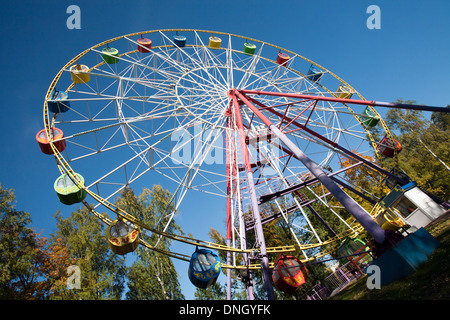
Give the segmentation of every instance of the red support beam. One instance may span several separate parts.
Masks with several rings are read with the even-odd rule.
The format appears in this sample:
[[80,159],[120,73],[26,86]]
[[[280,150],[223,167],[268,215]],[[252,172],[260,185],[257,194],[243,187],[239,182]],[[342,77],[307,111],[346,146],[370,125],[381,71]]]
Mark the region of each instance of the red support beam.
[[247,174],[247,183],[249,195],[251,202],[252,211],[255,222],[256,234],[256,238],[259,245],[263,280],[263,284],[266,291],[268,300],[274,300],[274,293],[271,276],[271,272],[269,267],[269,263],[261,218],[258,202],[256,195],[255,185],[246,142],[245,139],[245,134],[240,109],[240,105],[236,95],[232,94],[230,96],[233,107],[233,112],[239,134],[241,147],[244,158]]
[[[231,247],[232,236],[231,227],[232,229],[231,222],[231,167],[230,169],[231,164],[229,158],[231,154],[230,146],[230,142],[228,138],[228,129],[225,135],[226,151],[226,163],[227,185],[227,235],[226,240],[227,246]],[[229,268],[227,271],[227,300],[231,300],[231,271]],[[231,252],[227,252],[227,262],[230,266],[232,262],[231,259]],[[231,118],[229,116],[227,119],[227,129],[231,128],[230,127],[230,122]]]

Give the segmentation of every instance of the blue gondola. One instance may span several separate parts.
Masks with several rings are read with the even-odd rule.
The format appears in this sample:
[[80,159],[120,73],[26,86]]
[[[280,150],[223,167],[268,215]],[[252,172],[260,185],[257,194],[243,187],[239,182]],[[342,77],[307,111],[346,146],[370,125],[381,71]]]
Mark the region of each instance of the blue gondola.
[[322,70],[316,67],[312,64],[310,67],[306,78],[314,82],[317,82],[321,78],[323,74]]
[[70,107],[70,102],[65,100],[69,99],[68,98],[68,94],[66,93],[67,92],[54,90],[52,94],[51,98],[52,99],[47,101],[47,105],[49,110],[54,113],[59,113],[66,112]]
[[186,42],[186,38],[187,37],[183,36],[177,34],[173,36],[173,40],[176,46],[181,47],[185,47]]
[[189,278],[192,283],[198,288],[205,289],[210,286],[216,283],[216,282],[221,270],[221,263],[218,256],[210,250],[202,249],[197,249],[193,254],[190,261],[188,272]]

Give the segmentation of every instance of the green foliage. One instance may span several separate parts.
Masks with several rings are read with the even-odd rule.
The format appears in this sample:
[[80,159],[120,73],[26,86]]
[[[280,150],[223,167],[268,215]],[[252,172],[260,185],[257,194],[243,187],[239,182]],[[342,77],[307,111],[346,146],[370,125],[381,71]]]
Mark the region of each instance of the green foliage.
[[74,289],[68,290],[65,286],[61,286],[52,294],[51,299],[88,299],[92,300],[101,299],[120,299],[124,290],[125,276],[124,258],[116,255],[110,250],[106,240],[105,231],[105,227],[100,220],[91,214],[87,208],[84,207],[73,212],[70,217],[64,219],[59,212],[55,216],[57,223],[57,230],[53,237],[53,241],[59,238],[69,251],[69,256],[81,270],[81,278],[80,289]]
[[[178,280],[178,275],[175,270],[173,263],[169,257],[154,251],[139,246],[136,251],[137,255],[136,259],[131,266],[127,275],[128,279],[128,286],[129,290],[126,294],[126,299],[153,300],[163,300],[184,299]],[[163,230],[165,225],[170,221],[168,226],[165,231],[174,234],[182,232],[181,228],[176,224],[171,215],[175,211],[170,192],[155,184],[151,190],[145,188],[138,198],[131,189],[125,189],[117,200],[116,205],[125,210],[130,214],[139,218],[141,222],[155,229]],[[170,239],[153,234],[149,234],[142,231],[140,236],[148,243],[162,250],[169,250],[171,242]]]
[[[0,299],[90,299],[121,299],[124,295],[125,283],[127,279],[129,290],[126,294],[127,299],[184,299],[173,263],[169,257],[139,246],[135,254],[131,254],[136,258],[130,268],[125,267],[125,258],[114,254],[109,247],[105,233],[107,227],[86,208],[78,208],[65,219],[60,212],[55,213],[56,231],[49,240],[37,236],[30,227],[32,221],[29,213],[16,210],[14,206],[15,197],[13,192],[0,186]],[[147,225],[161,229],[171,219],[166,232],[182,233],[181,229],[171,218],[170,213],[174,211],[170,193],[159,186],[154,186],[151,190],[145,189],[140,196],[136,197],[131,189],[126,189],[117,200],[117,204],[129,213],[134,215]],[[80,267],[80,288],[67,289],[68,277],[67,271],[70,264]],[[157,248],[168,250],[172,242],[162,237]],[[160,237],[150,234],[141,235],[147,242],[155,244]]]
[[128,279],[128,286],[129,290],[126,294],[127,300],[177,300],[184,299],[178,280],[178,275],[175,270],[172,261],[166,256],[157,252],[137,249],[140,250],[139,257],[131,266],[127,275]]
[[218,282],[215,283],[215,284],[205,289],[203,289],[197,288],[194,294],[196,300],[225,300],[226,298],[226,288],[225,288]]
[[29,213],[16,210],[14,204],[15,196],[12,190],[5,189],[0,185],[0,299],[38,299],[41,294],[35,290],[40,274],[38,263],[38,252],[39,244],[37,240],[37,236],[31,228],[31,218]]
[[[422,112],[407,110],[393,109],[387,112],[386,122],[395,135],[395,139],[399,140],[403,144],[403,149],[398,156],[399,167],[426,192],[434,195],[444,200],[450,199],[450,171],[448,167],[450,163],[450,151],[448,147],[450,139],[450,114],[435,112],[431,115],[431,120],[426,120]],[[392,161],[385,159],[388,165],[393,166]],[[411,103],[411,101],[406,101],[406,103]]]

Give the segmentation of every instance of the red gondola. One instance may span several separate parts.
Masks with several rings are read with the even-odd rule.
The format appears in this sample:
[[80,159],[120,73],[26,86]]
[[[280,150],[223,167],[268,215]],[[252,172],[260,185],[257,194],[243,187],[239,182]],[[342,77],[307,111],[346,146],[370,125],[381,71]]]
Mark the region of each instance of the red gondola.
[[275,262],[274,267],[272,274],[272,279],[276,287],[280,290],[289,294],[293,294],[296,289],[300,286],[306,282],[307,276],[307,270],[305,266],[301,264],[299,260],[296,257],[287,255],[280,254]]
[[137,40],[138,45],[137,48],[139,52],[146,53],[150,52],[150,51],[152,47],[152,42],[150,39],[141,37],[141,38]]
[[279,65],[286,66],[287,62],[289,61],[290,57],[288,54],[281,52],[279,52],[277,56],[277,60],[276,61]]
[[[42,152],[46,154],[53,154],[53,151],[47,138],[46,133],[44,128],[37,133],[36,138],[37,141]],[[58,140],[59,140],[59,141],[55,141],[54,144],[58,151],[61,152],[65,149],[66,145],[66,144],[65,140],[61,140],[64,136],[62,130],[57,128],[52,128],[52,132],[53,140]]]
[[399,153],[402,149],[402,146],[398,140],[392,139],[394,144],[394,147],[392,144],[387,137],[388,136],[384,136],[382,140],[379,143],[377,147],[380,152],[385,156],[391,158],[395,157],[394,156],[395,152]]

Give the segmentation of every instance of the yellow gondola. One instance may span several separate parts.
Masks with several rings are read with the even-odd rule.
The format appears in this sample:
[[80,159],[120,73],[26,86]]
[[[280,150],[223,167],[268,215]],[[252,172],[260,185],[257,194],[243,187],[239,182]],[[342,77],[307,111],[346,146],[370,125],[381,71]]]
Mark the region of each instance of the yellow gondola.
[[77,64],[71,66],[70,69],[71,77],[72,81],[76,84],[84,83],[88,83],[90,80],[89,68],[85,65],[81,65],[77,63]]
[[120,255],[124,255],[135,250],[137,248],[139,239],[139,230],[134,224],[127,220],[123,219],[115,219],[108,228],[107,233],[109,246],[113,252]]
[[209,47],[215,49],[219,49],[221,45],[221,41],[222,41],[219,37],[211,36],[209,39]]
[[345,85],[341,83],[339,87],[338,86],[337,94],[338,92],[338,97],[342,99],[350,99],[352,96],[354,92],[352,89]]

